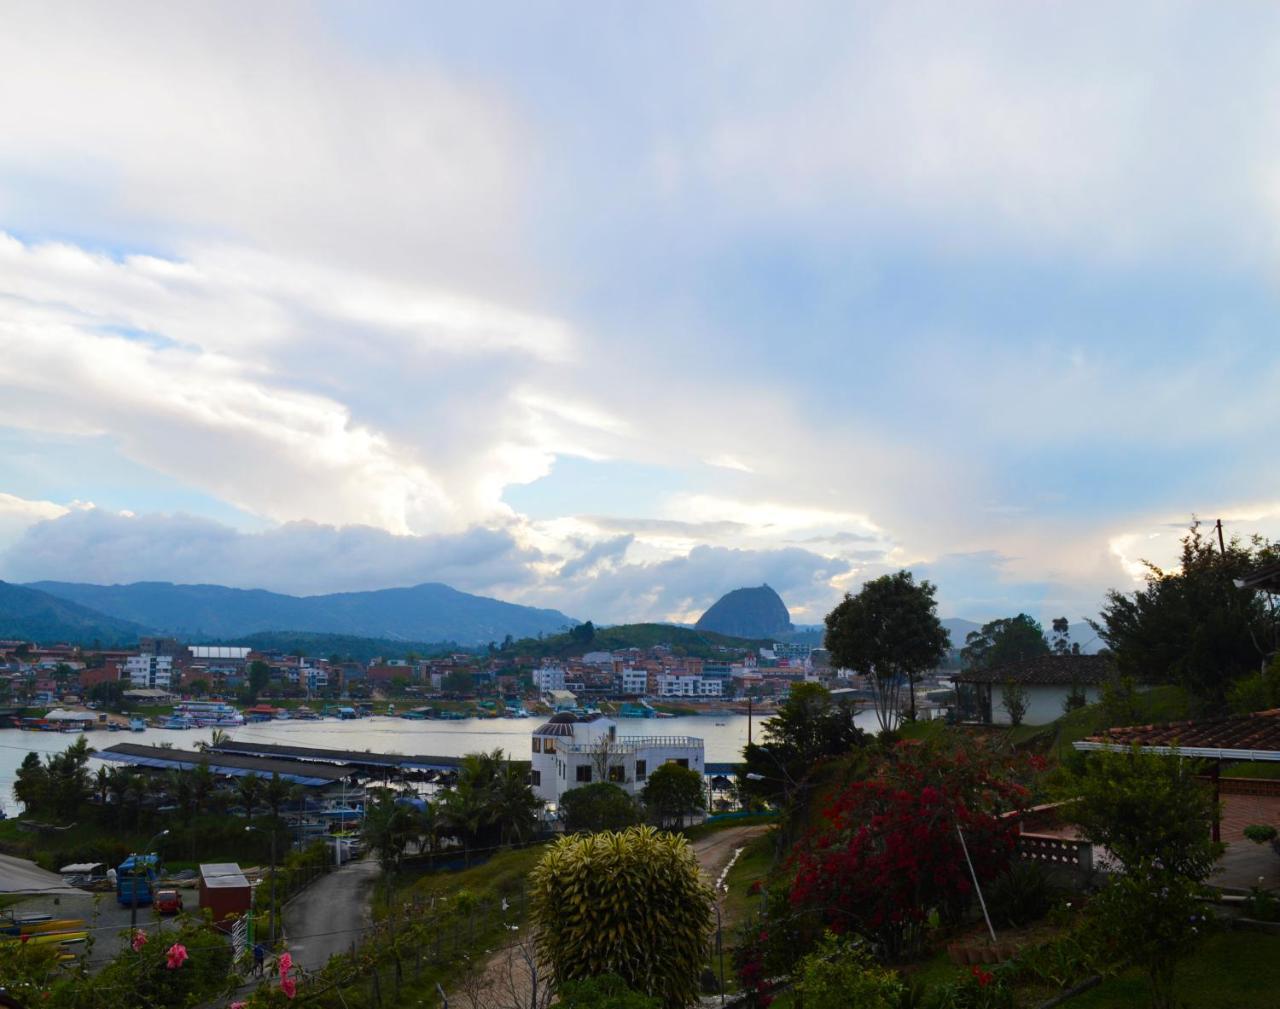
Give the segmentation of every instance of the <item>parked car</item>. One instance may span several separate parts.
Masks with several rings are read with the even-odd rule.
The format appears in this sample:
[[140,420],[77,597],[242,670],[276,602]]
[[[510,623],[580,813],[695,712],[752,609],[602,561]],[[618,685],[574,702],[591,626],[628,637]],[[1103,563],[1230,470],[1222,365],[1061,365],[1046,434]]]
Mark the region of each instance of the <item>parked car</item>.
[[172,889],[164,889],[157,891],[154,900],[154,906],[156,911],[161,914],[175,914],[183,910],[183,901],[179,891]]

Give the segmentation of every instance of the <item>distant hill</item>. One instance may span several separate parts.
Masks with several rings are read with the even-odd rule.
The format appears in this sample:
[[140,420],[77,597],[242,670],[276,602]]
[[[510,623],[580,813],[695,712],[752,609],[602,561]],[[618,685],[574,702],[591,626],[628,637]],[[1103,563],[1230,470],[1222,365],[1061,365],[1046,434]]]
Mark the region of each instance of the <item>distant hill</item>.
[[109,647],[135,644],[140,636],[148,633],[147,628],[136,623],[115,618],[82,605],[33,588],[0,582],[0,638],[30,640],[40,644],[66,644]]
[[300,597],[260,590],[244,590],[215,585],[178,585],[166,582],[146,582],[107,586],[61,582],[36,582],[27,586],[109,615],[192,640],[237,638],[263,631],[299,631],[418,642],[454,641],[469,645],[503,640],[505,636],[524,637],[557,632],[578,622],[556,610],[532,608],[465,593],[435,582],[412,587]]
[[288,631],[265,631],[235,637],[234,641],[204,643],[232,643],[251,647],[257,651],[287,653],[300,652],[307,657],[325,659],[335,655],[344,660],[366,662],[379,657],[387,659],[405,658],[411,654],[421,658],[425,658],[471,650],[455,642],[418,642],[310,632]]
[[531,655],[535,657],[564,658],[578,657],[590,651],[612,651],[629,648],[645,649],[661,645],[669,646],[679,654],[709,659],[726,657],[725,649],[738,652],[753,650],[768,643],[762,640],[746,640],[670,624],[640,623],[597,628],[590,639],[567,633],[541,638],[519,640],[504,651],[503,655]]
[[701,616],[695,625],[695,629],[748,639],[764,639],[793,630],[789,612],[777,592],[767,585],[757,587],[736,589],[721,597]]

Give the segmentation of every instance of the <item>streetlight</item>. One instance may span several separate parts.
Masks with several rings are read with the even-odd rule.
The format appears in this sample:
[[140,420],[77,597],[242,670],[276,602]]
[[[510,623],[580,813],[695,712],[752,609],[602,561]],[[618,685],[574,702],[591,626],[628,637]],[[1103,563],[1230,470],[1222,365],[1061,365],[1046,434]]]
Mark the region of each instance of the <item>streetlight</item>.
[[[275,826],[273,821],[272,828],[269,832],[270,844],[270,941],[274,943],[276,935],[276,926],[275,875],[276,852],[275,843]],[[249,825],[244,828],[246,832],[256,831],[263,832],[260,827]]]
[[[139,862],[139,855],[135,853],[132,860],[131,883],[131,930],[136,928],[137,920],[138,892]],[[148,841],[144,849],[144,858],[156,841],[170,833],[167,828],[158,833]]]

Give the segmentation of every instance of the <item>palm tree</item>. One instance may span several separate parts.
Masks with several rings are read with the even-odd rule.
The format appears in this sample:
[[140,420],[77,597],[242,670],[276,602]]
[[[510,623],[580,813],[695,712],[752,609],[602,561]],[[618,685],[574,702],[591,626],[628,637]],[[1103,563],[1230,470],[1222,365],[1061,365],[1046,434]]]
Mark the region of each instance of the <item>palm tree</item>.
[[105,806],[111,787],[111,778],[109,768],[102,766],[98,768],[95,778],[95,791],[101,803]]
[[240,802],[246,809],[246,817],[252,819],[253,813],[259,802],[263,788],[262,779],[254,772],[250,772],[237,780],[236,788]]
[[133,803],[134,811],[134,826],[137,827],[140,821],[142,806],[151,790],[149,781],[143,774],[131,773],[125,783],[124,790],[124,797]]
[[281,778],[278,773],[273,772],[271,778],[267,780],[262,791],[264,803],[270,811],[273,819],[279,819],[280,810],[290,799],[293,793],[293,789],[289,782]]
[[205,750],[222,746],[230,741],[230,737],[227,732],[219,728],[214,728],[211,732],[210,739],[207,743],[199,741],[196,745],[198,749]]
[[383,792],[378,801],[368,808],[362,829],[364,836],[370,847],[375,849],[385,874],[399,868],[405,850],[416,832],[416,819],[412,806],[397,802],[391,792]]

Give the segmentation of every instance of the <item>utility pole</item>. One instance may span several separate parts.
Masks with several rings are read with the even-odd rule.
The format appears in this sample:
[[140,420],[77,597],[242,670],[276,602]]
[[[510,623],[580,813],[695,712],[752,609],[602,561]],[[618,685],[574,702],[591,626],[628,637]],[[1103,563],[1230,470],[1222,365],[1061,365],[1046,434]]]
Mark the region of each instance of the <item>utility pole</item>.
[[1224,536],[1222,520],[1218,518],[1215,523],[1220,549],[1220,553],[1225,557],[1225,551]]

